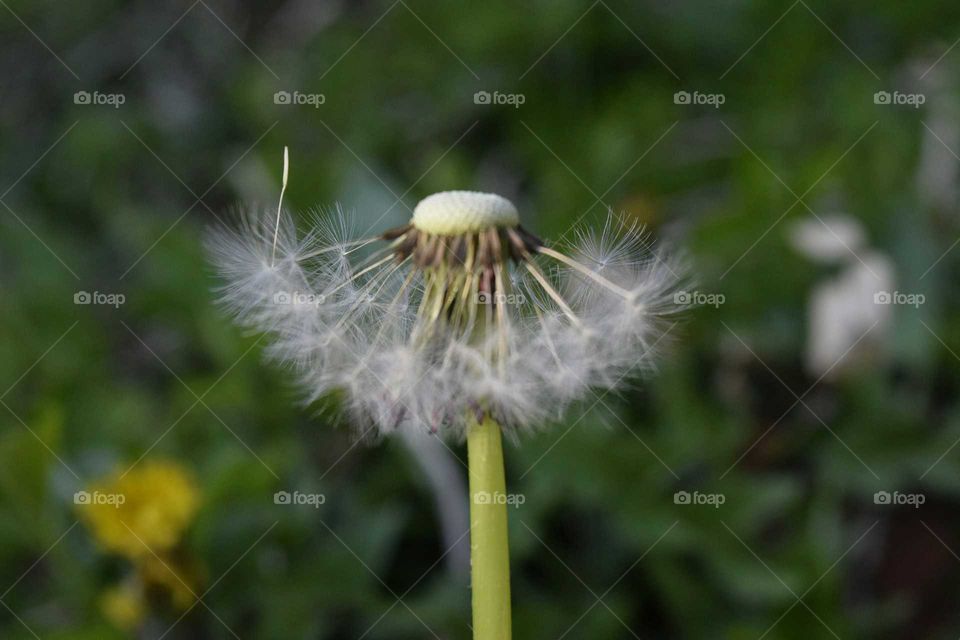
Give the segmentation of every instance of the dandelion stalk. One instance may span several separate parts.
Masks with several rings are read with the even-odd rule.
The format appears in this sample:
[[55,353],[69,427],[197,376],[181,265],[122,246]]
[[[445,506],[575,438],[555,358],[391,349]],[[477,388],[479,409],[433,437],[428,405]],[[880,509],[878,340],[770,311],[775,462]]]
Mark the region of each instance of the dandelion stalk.
[[470,509],[471,573],[474,640],[511,640],[511,616],[507,510],[506,501],[498,498],[505,495],[505,480],[500,425],[487,415],[469,429],[467,437],[471,504]]
[[[680,309],[675,293],[679,271],[651,253],[640,229],[608,222],[599,235],[581,233],[577,243],[563,251],[549,247],[521,226],[515,205],[497,194],[450,190],[429,196],[418,203],[408,224],[369,238],[349,237],[349,225],[339,208],[332,218],[317,218],[314,230],[302,237],[285,211],[248,212],[239,230],[222,230],[210,236],[209,247],[225,281],[220,300],[243,325],[273,334],[269,353],[296,371],[310,401],[337,390],[343,395],[345,409],[362,434],[424,433],[467,442],[470,474],[473,626],[475,640],[510,640],[511,630],[507,508],[501,439],[504,431],[513,437],[559,418],[565,408],[585,397],[591,388],[615,388],[634,368],[652,368],[653,348],[663,336],[664,316]],[[284,188],[288,164],[285,152]]]

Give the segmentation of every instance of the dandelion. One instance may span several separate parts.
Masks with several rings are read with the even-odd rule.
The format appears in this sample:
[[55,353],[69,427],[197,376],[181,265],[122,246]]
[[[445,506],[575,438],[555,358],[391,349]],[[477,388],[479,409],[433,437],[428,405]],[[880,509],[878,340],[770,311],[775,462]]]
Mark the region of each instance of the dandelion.
[[[560,417],[565,409],[594,388],[615,388],[631,370],[651,369],[666,317],[677,310],[673,294],[680,272],[676,263],[655,252],[639,228],[610,219],[599,234],[579,231],[568,249],[553,248],[520,225],[516,206],[498,194],[447,190],[419,201],[409,223],[372,237],[357,237],[340,208],[326,216],[316,215],[310,232],[299,236],[289,215],[279,207],[276,212],[245,211],[239,230],[218,229],[209,239],[209,248],[225,284],[219,289],[222,303],[242,325],[272,335],[268,355],[292,367],[308,402],[338,391],[346,411],[362,437],[378,437],[408,429],[468,443],[471,496],[504,494],[501,432],[514,438]],[[475,638],[510,638],[510,613],[505,504],[472,499],[471,534]]]
[[167,461],[147,461],[122,474],[118,473],[93,487],[89,495],[105,497],[109,499],[79,504],[78,510],[100,545],[106,550],[136,560],[167,552],[178,544],[187,526],[192,522],[199,504],[199,492],[190,474],[179,464]]
[[123,582],[106,590],[100,598],[100,608],[105,617],[119,629],[130,631],[141,626],[152,608],[161,605],[185,612],[191,608],[205,576],[201,566],[193,558],[183,543],[187,529],[193,522],[200,504],[200,493],[193,476],[179,463],[168,460],[147,460],[122,473],[118,472],[106,478],[75,497],[79,514],[100,547],[129,561],[128,574]]
[[151,613],[157,611],[186,613],[195,606],[202,585],[206,580],[206,573],[194,559],[185,554],[165,554],[167,557],[149,556],[137,559],[122,581],[104,590],[98,599],[99,608],[104,617],[117,628],[132,634],[145,625]]

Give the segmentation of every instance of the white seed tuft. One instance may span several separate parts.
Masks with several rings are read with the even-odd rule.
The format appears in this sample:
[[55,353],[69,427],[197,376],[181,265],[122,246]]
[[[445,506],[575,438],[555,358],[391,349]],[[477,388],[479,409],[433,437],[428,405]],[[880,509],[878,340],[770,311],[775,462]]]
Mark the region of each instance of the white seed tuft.
[[[548,249],[516,225],[516,209],[499,195],[446,191],[421,201],[409,231],[401,229],[380,239],[351,237],[347,218],[339,209],[313,221],[313,231],[299,239],[289,214],[282,213],[278,224],[275,210],[242,214],[239,231],[219,230],[210,235],[208,247],[225,283],[220,290],[221,303],[245,326],[272,335],[268,355],[292,367],[310,402],[339,390],[344,409],[363,436],[375,437],[407,429],[459,439],[476,416],[488,412],[513,436],[559,418],[567,407],[585,397],[589,389],[619,387],[631,373],[651,370],[666,330],[665,317],[678,310],[673,297],[682,268],[652,250],[641,230],[609,220],[599,235],[582,232],[567,251]],[[463,264],[455,262],[462,233],[475,240]],[[496,294],[477,301],[478,281]],[[435,239],[450,232],[457,238]]]

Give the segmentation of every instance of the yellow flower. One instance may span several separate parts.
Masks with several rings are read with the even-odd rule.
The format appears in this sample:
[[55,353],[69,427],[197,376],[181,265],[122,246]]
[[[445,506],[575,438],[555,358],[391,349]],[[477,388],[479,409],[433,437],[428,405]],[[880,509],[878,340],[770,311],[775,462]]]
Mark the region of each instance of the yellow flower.
[[104,592],[100,598],[100,608],[104,615],[113,625],[122,630],[129,631],[138,627],[145,617],[146,607],[141,589],[134,583],[127,582]]
[[169,461],[146,461],[123,473],[118,473],[86,492],[79,492],[75,497],[80,512],[99,544],[105,549],[135,560],[162,554],[177,545],[198,509],[200,500],[199,491],[190,473],[179,464]]

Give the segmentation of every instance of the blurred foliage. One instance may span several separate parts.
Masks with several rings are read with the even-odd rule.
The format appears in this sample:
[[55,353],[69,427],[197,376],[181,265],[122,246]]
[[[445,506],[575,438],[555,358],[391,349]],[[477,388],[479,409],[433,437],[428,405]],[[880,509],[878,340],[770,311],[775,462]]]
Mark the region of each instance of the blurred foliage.
[[[960,631],[953,595],[960,580],[960,451],[958,286],[957,215],[957,132],[960,5],[944,2],[572,2],[488,3],[244,1],[63,3],[9,0],[0,11],[0,190],[0,250],[2,422],[0,459],[0,635],[5,638],[84,639],[128,637],[109,621],[131,613],[116,592],[124,569],[78,522],[72,495],[111,471],[165,457],[196,475],[203,502],[182,543],[208,580],[200,604],[186,614],[152,607],[136,637],[171,638],[469,638],[469,580],[439,560],[446,550],[429,484],[404,443],[356,444],[349,428],[297,403],[282,370],[261,363],[259,337],[240,334],[214,307],[202,233],[238,201],[275,202],[283,144],[292,150],[288,203],[297,210],[343,202],[363,228],[403,223],[417,199],[441,189],[495,190],[516,201],[528,227],[553,240],[613,208],[634,216],[691,254],[700,290],[724,294],[725,305],[698,307],[670,335],[673,344],[658,376],[628,393],[592,397],[564,423],[507,449],[508,486],[527,500],[511,514],[515,631],[517,638],[954,638]],[[804,368],[810,292],[832,273],[790,248],[790,224],[840,210],[863,223],[870,245],[894,261],[899,289],[925,293],[925,306],[895,308],[892,329],[868,347],[877,357],[822,379]],[[321,508],[276,505],[273,492],[298,489],[327,496]],[[876,491],[923,492],[920,509],[874,504]],[[875,91],[924,93],[922,108],[875,104]],[[722,506],[675,504],[678,490],[723,494]],[[122,306],[73,304],[79,291],[124,294]],[[324,94],[322,106],[275,104],[277,91]],[[722,106],[675,104],[677,91],[724,94]],[[77,91],[123,94],[122,106],[76,104]],[[524,95],[522,106],[474,103],[477,91]],[[948,194],[936,199],[928,177]]]

